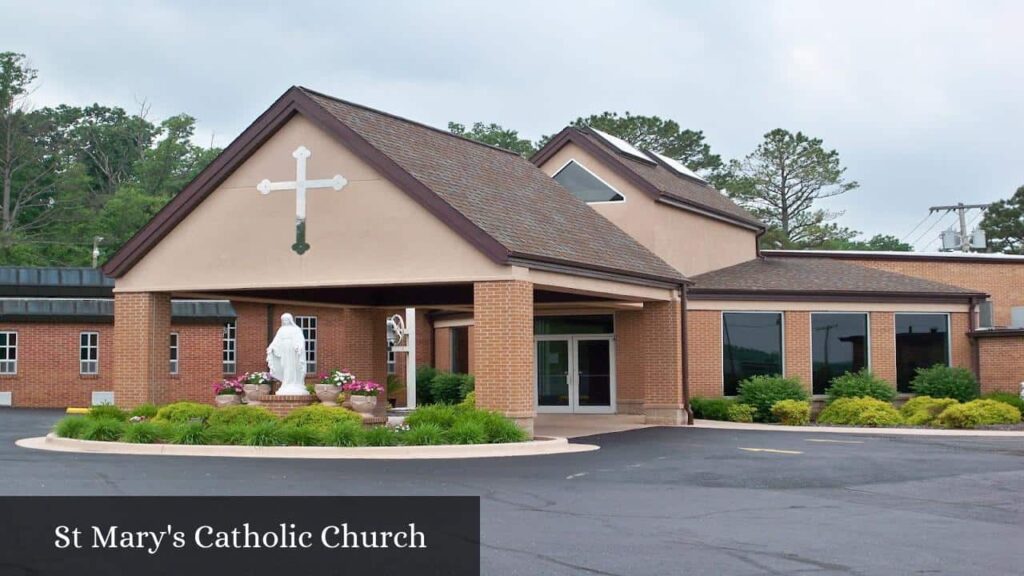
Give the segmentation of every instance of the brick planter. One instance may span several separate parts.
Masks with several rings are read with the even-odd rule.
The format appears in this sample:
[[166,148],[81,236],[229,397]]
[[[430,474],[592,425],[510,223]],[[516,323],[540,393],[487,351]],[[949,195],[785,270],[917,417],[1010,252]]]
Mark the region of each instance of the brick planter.
[[316,397],[312,395],[257,395],[251,399],[259,402],[258,406],[265,408],[274,414],[279,417],[283,417],[290,413],[294,409],[310,405],[316,402]]

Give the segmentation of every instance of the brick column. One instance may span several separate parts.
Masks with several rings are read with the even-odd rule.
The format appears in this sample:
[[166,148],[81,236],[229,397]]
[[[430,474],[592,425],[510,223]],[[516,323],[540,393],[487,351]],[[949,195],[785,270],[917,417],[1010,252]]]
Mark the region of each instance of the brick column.
[[869,318],[870,330],[869,339],[870,355],[871,359],[870,366],[874,375],[887,381],[895,388],[897,384],[895,345],[895,335],[894,314],[890,312],[871,312]]
[[813,376],[811,364],[812,346],[812,341],[810,321],[810,312],[802,311],[784,311],[784,331],[783,364],[786,377],[799,379],[808,393],[812,393],[813,383]]
[[[341,330],[341,368],[347,368],[361,380],[371,380],[385,386],[387,379],[387,350],[386,331],[387,311],[383,309],[358,308],[344,310],[342,315]],[[387,400],[385,395],[380,395],[374,415],[381,416],[386,414]]]
[[681,315],[681,302],[676,298],[669,302],[645,302],[642,313],[643,323],[644,393],[643,411],[645,415],[645,422],[649,424],[660,424],[677,425],[686,423],[686,414],[682,394]]
[[169,342],[171,309],[169,293],[123,293],[117,292],[114,298],[115,323],[114,330],[114,388],[116,404],[123,408],[133,408],[146,402],[161,403],[169,401]]
[[615,313],[616,369],[616,396],[617,412],[621,414],[643,414],[645,372],[643,314],[638,311],[619,311]]
[[533,382],[534,349],[533,340],[533,285],[523,281],[495,281],[474,283],[474,335],[476,402],[478,407],[499,411],[511,418],[532,435],[535,412],[535,392]]

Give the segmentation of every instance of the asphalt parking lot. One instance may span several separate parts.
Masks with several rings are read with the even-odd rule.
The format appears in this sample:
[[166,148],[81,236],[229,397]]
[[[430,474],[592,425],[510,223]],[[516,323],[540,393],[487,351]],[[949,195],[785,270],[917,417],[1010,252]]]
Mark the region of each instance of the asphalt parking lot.
[[482,573],[536,575],[745,574],[1024,574],[1024,438],[891,437],[669,428],[650,428],[577,440],[599,444],[602,450],[568,455],[449,461],[331,461],[81,455],[27,450],[14,446],[15,439],[44,434],[60,414],[54,411],[0,410],[0,493],[7,495],[162,495],[284,494],[479,495],[482,499]]

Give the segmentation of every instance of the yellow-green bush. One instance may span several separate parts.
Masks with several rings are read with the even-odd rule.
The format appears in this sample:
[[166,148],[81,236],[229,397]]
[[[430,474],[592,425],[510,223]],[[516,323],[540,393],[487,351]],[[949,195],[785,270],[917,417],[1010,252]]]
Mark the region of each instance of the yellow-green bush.
[[986,399],[980,399],[961,404],[950,406],[935,419],[935,424],[947,428],[969,429],[989,425],[1014,424],[1021,422],[1021,412],[1015,407],[999,401]]
[[934,398],[927,396],[917,396],[907,401],[899,410],[906,424],[916,426],[930,425],[935,418],[945,410],[951,406],[959,404],[958,400],[951,398]]
[[260,406],[235,405],[218,409],[208,418],[208,423],[211,427],[218,426],[225,426],[239,424],[251,426],[259,423],[277,421],[277,417],[264,407]]
[[176,402],[159,408],[154,419],[157,421],[173,423],[186,423],[196,421],[200,421],[204,422],[214,413],[215,409],[212,405],[189,402]]
[[784,425],[795,426],[801,426],[808,425],[810,421],[810,403],[807,401],[793,400],[789,399],[776,402],[772,405],[771,412],[773,417],[780,423]]
[[324,433],[338,423],[346,421],[362,423],[362,419],[359,414],[341,407],[331,407],[320,404],[316,404],[295,409],[280,422],[287,426],[295,426],[312,428]]
[[895,426],[903,423],[899,412],[889,403],[871,397],[855,397],[853,398],[840,398],[827,405],[818,416],[818,423],[823,424],[845,425],[875,427]]
[[728,420],[732,422],[752,423],[758,410],[753,406],[735,402],[730,404],[726,409]]

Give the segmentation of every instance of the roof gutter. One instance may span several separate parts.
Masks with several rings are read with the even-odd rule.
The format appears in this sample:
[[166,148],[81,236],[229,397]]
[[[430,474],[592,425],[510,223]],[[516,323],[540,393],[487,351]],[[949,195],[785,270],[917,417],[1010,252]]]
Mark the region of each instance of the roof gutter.
[[694,426],[694,415],[690,401],[690,393],[689,386],[690,380],[688,356],[689,340],[688,342],[687,317],[688,313],[687,298],[687,284],[679,284],[681,313],[680,316],[680,327],[681,335],[680,339],[681,355],[681,390],[684,407],[687,415],[686,425]]
[[791,290],[767,291],[694,289],[689,290],[689,297],[694,300],[765,301],[831,301],[854,302],[894,302],[962,303],[989,296],[984,293],[928,293],[920,292],[914,293],[878,291],[874,292],[860,291],[807,291]]
[[593,266],[530,255],[512,253],[506,263],[513,266],[517,265],[533,269],[555,272],[598,279],[662,288],[675,288],[682,284],[692,284],[692,281],[684,277],[668,277],[639,273],[633,273],[615,269],[597,266]]

